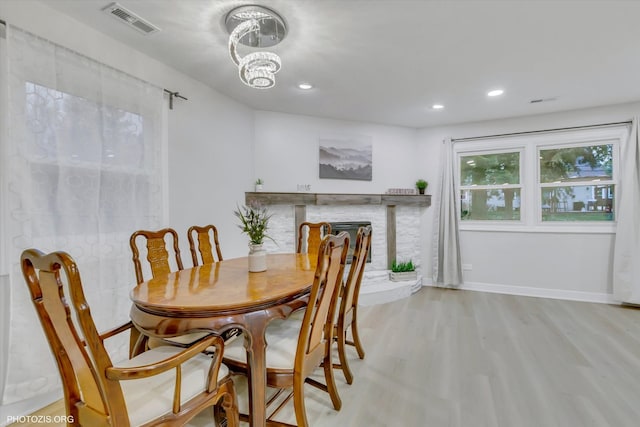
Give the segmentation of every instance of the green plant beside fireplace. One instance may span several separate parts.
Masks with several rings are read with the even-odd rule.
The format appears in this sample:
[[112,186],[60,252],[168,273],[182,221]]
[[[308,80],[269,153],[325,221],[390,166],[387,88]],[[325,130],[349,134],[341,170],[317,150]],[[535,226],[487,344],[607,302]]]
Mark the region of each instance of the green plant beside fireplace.
[[410,272],[415,271],[415,267],[411,260],[409,260],[405,262],[400,262],[398,263],[395,259],[392,264],[391,271],[395,273],[404,272]]

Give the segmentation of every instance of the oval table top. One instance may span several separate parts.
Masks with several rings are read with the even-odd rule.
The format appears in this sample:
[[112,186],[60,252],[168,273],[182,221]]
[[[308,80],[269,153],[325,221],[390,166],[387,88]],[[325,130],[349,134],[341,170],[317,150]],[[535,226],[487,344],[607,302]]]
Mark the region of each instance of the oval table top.
[[248,272],[248,257],[231,259],[177,271],[163,277],[159,277],[140,283],[131,291],[130,296],[135,306],[144,311],[171,317],[204,317],[212,314],[235,313],[247,311],[254,311],[262,306],[268,306],[297,297],[307,292],[313,282],[318,255],[290,254],[267,254],[267,271],[254,273]]

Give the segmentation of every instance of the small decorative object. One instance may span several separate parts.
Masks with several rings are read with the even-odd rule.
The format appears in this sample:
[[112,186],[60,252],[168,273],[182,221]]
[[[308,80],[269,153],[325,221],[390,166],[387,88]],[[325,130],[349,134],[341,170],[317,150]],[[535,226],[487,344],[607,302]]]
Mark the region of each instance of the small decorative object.
[[415,195],[416,193],[416,189],[414,188],[389,188],[386,193],[386,194],[393,195]]
[[268,227],[268,223],[271,216],[266,208],[256,203],[252,203],[247,206],[238,207],[234,214],[242,223],[237,226],[250,237],[248,263],[250,272],[261,272],[267,270],[266,259],[266,251],[262,246],[265,238],[272,239],[266,234]]
[[425,194],[425,189],[427,188],[428,184],[428,182],[423,179],[418,179],[416,182],[416,187],[418,190],[420,195],[421,194]]
[[391,270],[389,274],[389,279],[395,282],[402,281],[417,280],[417,273],[413,264],[411,260],[404,262],[397,263],[394,259]]
[[263,180],[260,178],[258,178],[255,182],[255,191],[257,192],[262,191],[263,187]]

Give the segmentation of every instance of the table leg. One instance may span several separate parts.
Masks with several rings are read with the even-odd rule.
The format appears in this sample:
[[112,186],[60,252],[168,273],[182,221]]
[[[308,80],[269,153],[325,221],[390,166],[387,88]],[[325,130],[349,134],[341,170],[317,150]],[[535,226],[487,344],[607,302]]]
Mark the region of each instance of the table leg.
[[265,313],[255,312],[253,313],[248,313],[245,325],[244,344],[247,354],[249,397],[249,406],[250,410],[249,419],[249,423],[251,427],[266,427],[266,347],[265,332],[267,324]]

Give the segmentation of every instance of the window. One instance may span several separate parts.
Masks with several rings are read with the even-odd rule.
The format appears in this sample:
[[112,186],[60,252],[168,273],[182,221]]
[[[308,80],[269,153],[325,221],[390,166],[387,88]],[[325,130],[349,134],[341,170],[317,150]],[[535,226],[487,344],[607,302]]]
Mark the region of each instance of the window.
[[461,155],[460,160],[461,220],[520,220],[521,181],[520,172],[520,152],[507,152],[505,153],[493,153]]
[[[0,241],[4,242],[10,289],[4,310],[8,313],[12,333],[7,346],[11,347],[6,363],[6,384],[4,397],[9,401],[16,401],[59,390],[59,379],[51,370],[44,339],[20,340],[36,328],[31,301],[24,297],[24,285],[19,266],[20,253],[26,248],[37,248],[45,252],[64,249],[81,265],[84,280],[92,285],[85,288],[87,300],[100,302],[92,305],[96,327],[103,330],[113,325],[114,320],[128,317],[128,295],[134,277],[128,239],[134,229],[155,228],[164,223],[166,208],[166,127],[163,92],[161,88],[10,25],[7,32],[7,67],[1,67],[0,76],[6,89],[6,128],[0,143],[2,166],[0,170],[3,192]],[[128,341],[116,339],[108,344],[115,358],[127,358]],[[41,384],[37,389],[27,390],[22,384]]]
[[[30,82],[25,82],[27,143],[24,147],[24,156],[28,161],[28,166],[34,215],[32,225],[33,237],[46,236],[54,232],[61,235],[83,235],[99,228],[103,232],[131,232],[132,212],[143,212],[151,203],[151,159],[145,155],[145,118],[141,115]],[[129,193],[135,188],[135,197]]]
[[569,227],[586,231],[612,231],[615,223],[618,154],[621,142],[628,134],[627,126],[615,126],[574,131],[460,142],[455,143],[456,162],[460,203],[461,229],[481,229],[498,228],[536,230],[544,231],[563,230]]
[[539,150],[539,168],[542,221],[614,221],[614,204],[613,157],[614,145],[612,144],[576,146]]

